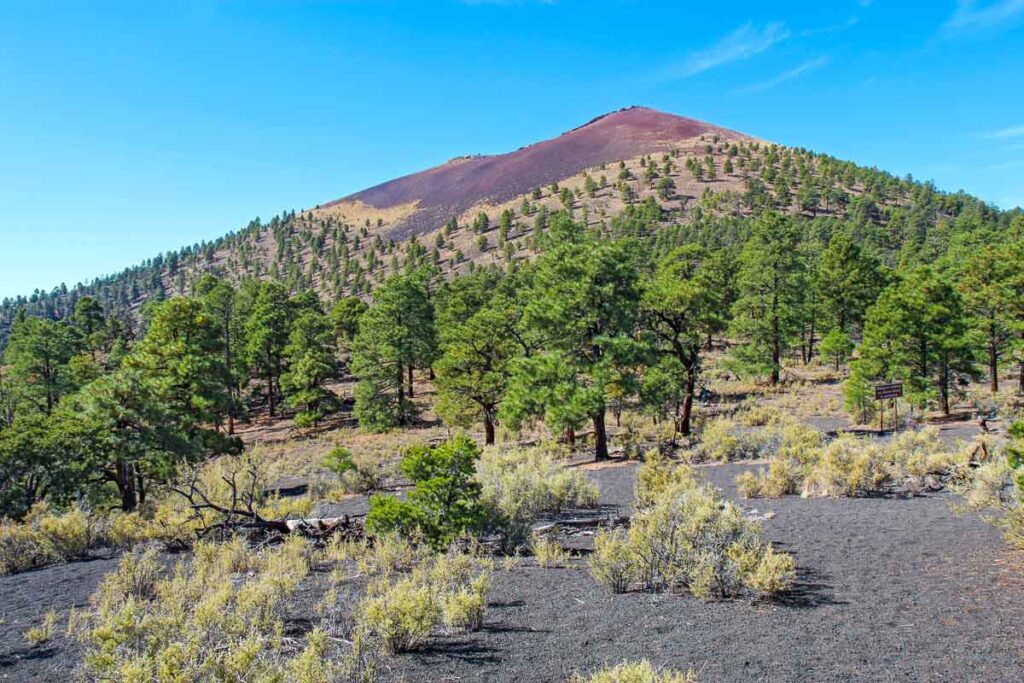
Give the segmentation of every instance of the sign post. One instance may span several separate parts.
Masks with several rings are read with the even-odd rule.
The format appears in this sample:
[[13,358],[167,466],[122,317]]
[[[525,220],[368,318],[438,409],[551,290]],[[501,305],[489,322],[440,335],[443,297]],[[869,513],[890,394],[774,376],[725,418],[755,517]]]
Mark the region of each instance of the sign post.
[[898,398],[902,397],[903,393],[903,386],[901,382],[894,382],[883,384],[875,385],[875,399],[879,401],[880,406],[880,432],[884,432],[884,400],[893,400],[893,404],[896,423],[898,427]]

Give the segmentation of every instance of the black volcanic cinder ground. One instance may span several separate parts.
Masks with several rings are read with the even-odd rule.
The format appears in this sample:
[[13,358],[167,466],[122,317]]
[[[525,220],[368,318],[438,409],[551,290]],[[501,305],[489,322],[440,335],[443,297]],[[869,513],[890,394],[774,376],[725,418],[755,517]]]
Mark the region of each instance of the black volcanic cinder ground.
[[604,115],[555,138],[537,143],[506,154],[459,158],[437,167],[395,179],[346,197],[337,201],[356,200],[377,208],[385,208],[419,201],[419,210],[398,224],[391,236],[397,239],[431,230],[483,200],[500,203],[531,191],[535,187],[564,179],[596,165],[668,150],[675,144],[705,134],[718,134],[735,139],[750,139],[743,135],[699,121],[640,107],[633,107]]

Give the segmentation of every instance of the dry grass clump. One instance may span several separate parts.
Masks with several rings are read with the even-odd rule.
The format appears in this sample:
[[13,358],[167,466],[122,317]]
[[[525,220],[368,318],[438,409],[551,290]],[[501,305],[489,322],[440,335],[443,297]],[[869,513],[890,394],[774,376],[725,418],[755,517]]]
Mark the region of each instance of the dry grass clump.
[[776,497],[797,493],[807,497],[849,497],[878,494],[894,486],[903,486],[908,492],[921,488],[926,476],[947,473],[966,463],[969,451],[948,449],[939,439],[937,427],[929,427],[922,430],[902,432],[886,445],[869,438],[845,434],[822,446],[819,433],[817,439],[806,432],[801,436],[799,430],[790,430],[767,470],[757,474],[746,472],[737,477],[736,482],[741,494],[746,497]]
[[576,674],[570,679],[570,683],[696,683],[697,679],[696,675],[693,671],[682,672],[666,669],[655,668],[647,659],[636,662],[624,662],[611,667],[607,667],[587,676]]
[[104,541],[98,520],[77,506],[63,513],[52,512],[46,503],[37,503],[23,521],[0,520],[0,575],[15,573],[49,565],[86,557],[90,550]]
[[91,613],[80,619],[77,635],[85,644],[85,673],[91,680],[118,681],[161,680],[263,681],[296,681],[318,683],[334,680],[335,670],[325,655],[331,645],[321,630],[312,631],[301,648],[284,637],[284,604],[309,571],[311,554],[302,539],[291,539],[279,547],[256,553],[238,542],[220,545],[198,544],[192,562],[180,562],[169,575],[161,567],[154,550],[125,556],[117,572],[107,577],[93,597]]
[[383,652],[390,654],[414,650],[423,645],[431,634],[442,624],[450,634],[477,630],[482,626],[490,583],[490,570],[469,555],[439,555],[421,563],[407,573],[380,577],[369,584],[366,595],[356,609],[356,631],[378,642]]
[[564,509],[594,507],[597,503],[599,491],[596,485],[587,478],[584,472],[564,467],[545,451],[538,449],[520,449],[506,450],[487,448],[478,463],[477,478],[482,487],[480,500],[492,515],[492,526],[502,537],[506,553],[527,545],[531,524],[544,514],[556,513]]
[[26,641],[33,647],[38,647],[44,645],[50,641],[53,637],[57,620],[57,615],[55,611],[51,610],[44,615],[42,620],[38,626],[30,627],[24,634]]
[[699,441],[692,450],[693,459],[700,461],[712,460],[720,462],[773,457],[787,450],[819,446],[823,437],[819,431],[771,408],[756,408],[739,413],[736,419],[721,418],[708,422],[702,430]]
[[748,592],[764,597],[786,590],[794,579],[794,564],[791,555],[776,552],[770,544],[761,540],[759,524],[745,518],[738,507],[720,498],[711,487],[698,483],[685,467],[676,467],[682,474],[667,474],[671,465],[662,460],[653,460],[642,467],[638,483],[638,509],[627,532],[601,531],[595,539],[595,551],[588,563],[596,580],[619,592],[638,587],[644,590],[686,592],[701,598],[733,598]]
[[531,541],[530,546],[538,565],[543,568],[563,567],[569,562],[570,556],[557,539],[542,535],[534,535]]

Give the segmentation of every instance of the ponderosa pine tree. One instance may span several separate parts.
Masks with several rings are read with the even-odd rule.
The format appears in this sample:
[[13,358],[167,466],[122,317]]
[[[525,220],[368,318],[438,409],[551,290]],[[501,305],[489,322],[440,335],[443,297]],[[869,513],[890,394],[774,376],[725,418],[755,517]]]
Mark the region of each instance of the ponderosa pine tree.
[[225,412],[227,419],[227,435],[234,435],[234,424],[241,406],[241,384],[247,377],[247,369],[245,365],[244,320],[238,313],[237,294],[231,284],[226,281],[209,274],[204,274],[195,287],[195,293],[202,303],[203,309],[217,327],[222,351],[223,376],[228,399]]
[[141,380],[148,388],[150,398],[175,415],[175,420],[188,439],[207,438],[210,426],[220,424],[230,408],[229,374],[224,359],[220,325],[206,311],[201,300],[185,297],[174,297],[158,304],[145,336],[124,361],[124,367],[137,371]]
[[977,245],[960,263],[957,275],[957,289],[961,293],[966,310],[971,317],[972,326],[984,341],[991,393],[999,392],[999,370],[1001,362],[1014,339],[1014,327],[1013,312],[1016,294],[1013,287],[1013,282],[1021,267],[1021,263],[1013,260],[1014,253],[1004,245]]
[[705,342],[705,322],[722,306],[720,290],[716,289],[704,269],[705,253],[698,245],[689,245],[673,250],[659,262],[643,293],[642,306],[645,327],[651,331],[657,340],[659,354],[671,356],[684,374],[676,379],[683,389],[680,393],[683,397],[681,412],[677,409],[676,418],[679,431],[684,435],[690,435],[690,419],[700,368],[700,354]]
[[975,342],[972,338],[969,319],[965,311],[962,298],[953,286],[928,266],[920,266],[884,290],[876,303],[867,312],[863,339],[854,362],[854,373],[859,379],[881,381],[902,380],[906,385],[905,395],[912,404],[922,407],[929,403],[936,403],[945,414],[950,414],[950,397],[961,379],[977,377]]
[[865,312],[877,299],[879,293],[886,283],[877,259],[866,253],[851,238],[847,230],[840,230],[833,235],[821,256],[814,276],[824,312],[830,319],[826,329],[835,328],[847,333],[859,331],[863,324]]
[[[368,304],[359,297],[348,296],[338,300],[331,309],[329,315],[338,346],[348,346],[355,337],[359,328],[359,320],[368,308]],[[391,270],[397,270],[396,266]]]
[[76,352],[78,341],[72,328],[64,322],[21,315],[15,321],[3,361],[8,367],[5,374],[15,387],[15,401],[28,409],[40,411],[47,415],[52,412],[60,398],[74,389],[69,362]]
[[740,256],[737,279],[738,297],[732,308],[731,333],[743,341],[735,348],[734,357],[740,367],[755,374],[768,375],[772,384],[779,383],[783,356],[798,337],[800,329],[800,309],[805,278],[799,251],[800,233],[794,222],[782,214],[770,212],[753,223],[751,235]]
[[417,271],[411,274],[392,276],[375,290],[372,305],[360,319],[358,332],[353,342],[352,370],[357,377],[355,414],[362,428],[374,431],[384,431],[408,422],[413,417],[413,405],[409,402],[413,368],[431,363],[436,352],[436,336],[433,307],[428,294],[425,272]]
[[493,444],[498,406],[506,391],[510,372],[509,363],[522,349],[516,340],[522,336],[513,329],[520,314],[511,297],[515,285],[505,282],[497,271],[488,269],[460,278],[444,287],[438,298],[438,327],[441,355],[436,364],[438,397],[436,411],[448,422],[457,426],[467,427],[480,419],[484,424],[485,444]]
[[508,395],[500,411],[515,425],[532,415],[558,420],[561,426],[574,427],[583,415],[592,422],[595,434],[595,453],[598,460],[608,458],[607,434],[605,427],[606,387],[621,374],[623,367],[639,364],[642,348],[636,337],[641,289],[633,241],[608,241],[588,236],[566,216],[562,215],[552,225],[551,248],[541,254],[536,264],[531,288],[526,297],[525,323],[544,339],[543,351],[514,363]]
[[287,291],[281,283],[275,281],[259,282],[244,326],[246,338],[246,354],[249,365],[257,375],[263,379],[269,414],[274,417],[279,390],[279,378],[284,369],[284,349],[287,344],[292,314]]
[[304,310],[294,321],[284,353],[288,369],[281,375],[281,386],[289,406],[301,410],[294,419],[297,427],[315,426],[323,416],[325,408],[334,398],[333,393],[324,384],[335,375],[337,347],[332,326],[325,315],[314,310]]

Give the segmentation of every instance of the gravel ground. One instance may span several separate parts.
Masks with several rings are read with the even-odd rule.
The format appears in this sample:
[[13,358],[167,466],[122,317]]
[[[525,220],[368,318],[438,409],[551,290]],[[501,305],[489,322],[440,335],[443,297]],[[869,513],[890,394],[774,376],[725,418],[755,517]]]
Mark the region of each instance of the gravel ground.
[[[399,658],[395,678],[409,680],[561,681],[574,671],[584,672],[619,660],[645,657],[660,665],[699,670],[701,681],[1024,681],[1024,567],[1021,556],[1008,552],[996,532],[974,516],[955,516],[948,493],[912,499],[803,500],[795,497],[757,503],[757,513],[774,512],[764,524],[766,536],[796,556],[799,574],[797,589],[779,604],[756,606],[743,601],[705,603],[692,598],[644,594],[614,595],[594,583],[582,566],[565,569],[520,568],[496,573],[487,625],[482,632],[458,639],[439,639],[429,651]],[[606,503],[628,505],[636,468],[622,465],[589,472],[601,485]],[[734,498],[733,478],[749,464],[700,467],[703,476]]]
[[[117,568],[118,559],[95,559],[41,569],[12,576],[0,577],[0,680],[23,682],[70,680],[80,654],[75,644],[64,637],[67,614],[71,608],[84,608],[103,575]],[[23,635],[27,629],[41,622],[44,614],[53,608],[60,616],[55,629],[55,637],[49,644],[34,648],[30,647]]]
[[[754,514],[774,513],[763,523],[767,537],[796,556],[799,573],[797,590],[778,603],[760,606],[741,601],[705,603],[689,597],[638,593],[615,595],[593,582],[580,560],[564,569],[540,569],[527,560],[518,568],[496,571],[485,629],[467,636],[434,639],[424,652],[395,657],[385,678],[408,681],[564,681],[567,676],[626,659],[650,658],[655,664],[700,671],[700,681],[1024,681],[1024,557],[1005,548],[997,532],[973,515],[955,515],[949,493],[915,498],[741,501]],[[97,559],[0,579],[0,681],[66,681],[80,653],[59,635],[49,646],[30,649],[21,634],[52,607],[63,616],[71,606],[83,606],[103,574],[115,568],[117,560]],[[617,464],[585,470],[602,488],[601,502],[607,512],[629,512],[637,466]],[[751,463],[699,467],[701,475],[735,499],[734,477]],[[297,603],[311,603],[319,597],[318,577],[297,596]],[[353,513],[360,506],[354,499],[341,507]]]

